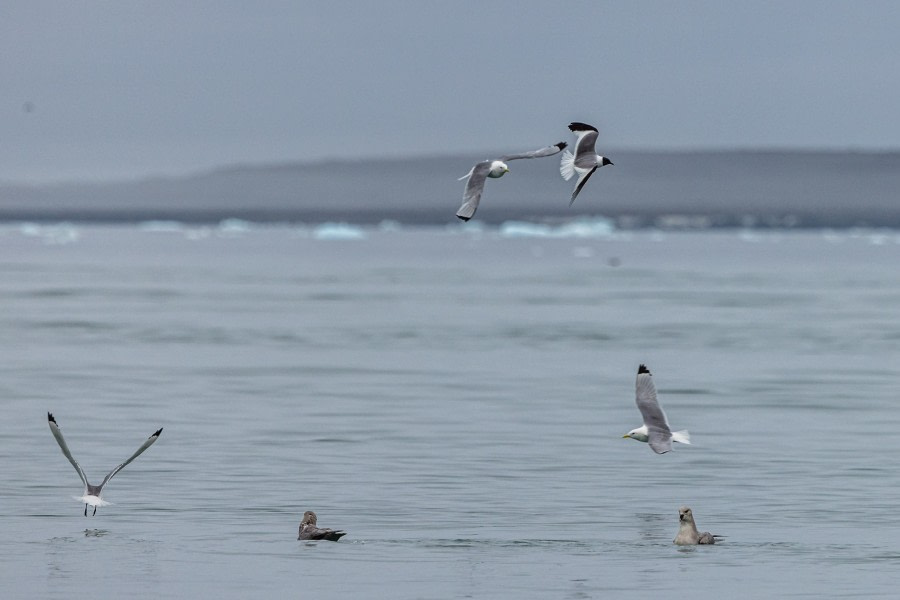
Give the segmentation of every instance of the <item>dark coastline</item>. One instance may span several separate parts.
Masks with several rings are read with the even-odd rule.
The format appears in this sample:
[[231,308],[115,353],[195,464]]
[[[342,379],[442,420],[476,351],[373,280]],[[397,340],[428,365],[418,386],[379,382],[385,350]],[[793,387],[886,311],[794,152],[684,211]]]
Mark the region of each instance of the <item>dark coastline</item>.
[[[511,220],[558,222],[580,217],[604,216],[627,228],[788,227],[807,228],[900,227],[900,153],[778,151],[682,152],[627,152],[611,153],[617,163],[596,173],[573,207],[567,207],[572,185],[559,177],[556,159],[515,162],[505,178],[489,181],[476,219],[490,225]],[[0,221],[127,223],[155,220],[173,220],[188,223],[215,223],[232,217],[260,223],[341,221],[369,225],[390,219],[407,225],[452,224],[464,184],[455,179],[481,157],[454,157],[336,163],[331,162],[231,167],[191,176],[129,181],[40,185],[0,184]]]

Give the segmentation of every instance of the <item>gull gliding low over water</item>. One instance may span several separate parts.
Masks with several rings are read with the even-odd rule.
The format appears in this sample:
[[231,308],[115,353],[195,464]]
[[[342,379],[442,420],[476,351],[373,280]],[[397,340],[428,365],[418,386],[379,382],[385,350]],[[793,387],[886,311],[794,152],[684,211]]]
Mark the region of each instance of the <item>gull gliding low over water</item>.
[[82,468],[72,455],[67,445],[60,429],[52,414],[48,412],[48,424],[63,453],[76,470],[84,485],[84,492],[82,496],[75,498],[85,503],[84,515],[87,516],[87,510],[89,505],[94,507],[93,516],[98,506],[105,506],[109,504],[101,498],[102,489],[117,473],[153,444],[160,436],[162,428],[153,433],[130,458],[117,466],[108,474],[98,486],[90,485]]
[[598,169],[606,165],[614,165],[609,159],[596,153],[595,146],[599,133],[595,127],[584,123],[572,122],[568,127],[577,137],[574,154],[568,151],[564,153],[560,165],[560,173],[565,180],[570,180],[575,173],[579,175],[576,187],[572,194],[569,205],[571,206],[591,175]]
[[494,178],[499,178],[509,171],[506,161],[537,158],[551,156],[561,151],[568,145],[564,141],[535,151],[517,154],[505,155],[493,160],[486,160],[478,163],[465,175],[460,180],[468,178],[464,194],[463,203],[456,213],[457,217],[465,222],[471,219],[478,207],[485,183],[487,177]]
[[631,438],[643,442],[649,442],[650,447],[655,453],[660,454],[671,451],[673,441],[690,445],[690,436],[687,430],[672,432],[669,426],[666,416],[657,399],[656,389],[650,372],[645,365],[641,364],[638,369],[636,381],[636,403],[643,417],[644,425],[625,434],[622,438]]

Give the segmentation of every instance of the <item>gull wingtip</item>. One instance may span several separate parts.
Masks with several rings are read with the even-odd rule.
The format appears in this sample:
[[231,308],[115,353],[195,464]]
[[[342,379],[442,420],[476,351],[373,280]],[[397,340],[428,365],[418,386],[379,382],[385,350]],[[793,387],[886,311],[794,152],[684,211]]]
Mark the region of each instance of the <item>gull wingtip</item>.
[[599,131],[595,127],[585,123],[581,122],[571,122],[568,127],[572,132],[581,131]]

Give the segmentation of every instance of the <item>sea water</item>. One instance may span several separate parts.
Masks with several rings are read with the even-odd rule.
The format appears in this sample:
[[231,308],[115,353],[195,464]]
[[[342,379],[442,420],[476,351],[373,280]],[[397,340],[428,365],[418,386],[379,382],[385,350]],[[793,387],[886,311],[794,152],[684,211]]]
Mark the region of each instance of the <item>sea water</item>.
[[[261,226],[231,220],[217,227],[159,223],[119,226],[7,225],[0,228],[0,392],[3,406],[0,571],[3,598],[133,597],[310,598],[599,598],[637,594],[700,598],[895,597],[900,568],[900,471],[895,464],[900,445],[900,233],[889,231],[790,231],[622,232],[600,222],[567,229],[507,224],[502,227],[358,228],[348,224]],[[642,423],[634,402],[634,376],[641,363],[649,366],[673,428],[690,430],[693,442],[662,456],[621,435]],[[93,484],[162,426],[160,441],[117,475],[103,492],[110,505],[84,518],[80,482],[46,426],[50,410]],[[701,530],[725,536],[715,547],[676,547],[677,510],[690,505]],[[304,510],[316,510],[320,525],[348,531],[339,543],[297,542],[297,528]]]

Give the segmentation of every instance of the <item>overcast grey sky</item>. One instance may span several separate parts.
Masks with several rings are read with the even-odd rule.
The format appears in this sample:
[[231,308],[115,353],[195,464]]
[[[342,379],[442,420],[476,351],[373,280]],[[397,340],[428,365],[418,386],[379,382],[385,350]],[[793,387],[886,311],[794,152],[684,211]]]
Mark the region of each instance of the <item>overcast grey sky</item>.
[[185,174],[222,165],[327,159],[335,156],[368,157],[528,150],[570,137],[565,125],[576,119],[599,126],[604,148],[663,148],[778,147],[876,149],[900,149],[900,1],[704,1],[443,1],[131,2],[6,0],[0,4],[0,180],[17,182],[140,177],[157,174]]

